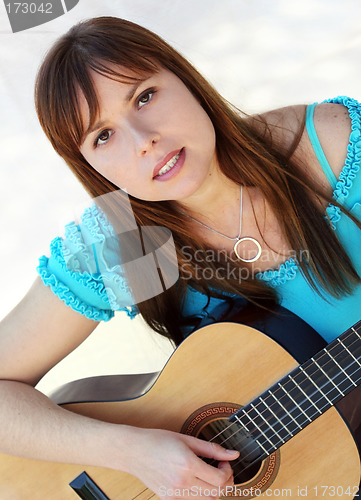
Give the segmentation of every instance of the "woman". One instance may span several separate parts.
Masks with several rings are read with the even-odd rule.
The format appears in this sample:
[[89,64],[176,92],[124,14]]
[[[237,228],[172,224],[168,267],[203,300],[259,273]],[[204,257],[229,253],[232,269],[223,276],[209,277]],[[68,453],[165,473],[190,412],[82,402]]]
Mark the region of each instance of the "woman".
[[[180,279],[163,293],[134,304],[134,286],[116,271],[122,260],[117,260],[116,233],[112,228],[125,213],[117,207],[107,205],[104,210],[95,205],[85,212],[82,223],[68,225],[65,238],[52,241],[50,258],[40,258],[39,278],[24,299],[2,322],[0,341],[0,394],[8,404],[1,409],[1,421],[12,422],[11,431],[1,436],[1,452],[55,461],[103,466],[127,471],[139,477],[151,489],[197,486],[205,488],[232,483],[232,472],[228,461],[237,457],[237,453],[190,437],[159,430],[148,430],[94,421],[59,408],[33,388],[43,375],[91,333],[98,321],[112,318],[113,310],[126,310],[131,317],[139,312],[152,328],[178,343],[197,327],[240,310],[249,302],[266,309],[278,301],[307,321],[329,342],[358,320],[361,301],[361,262],[358,250],[361,242],[359,153],[361,109],[354,100],[343,98],[313,107],[296,106],[246,118],[224,101],[187,61],[154,34],[129,22],[113,18],[97,18],[74,27],[53,46],[40,69],[36,86],[36,107],[42,127],[56,149],[94,198],[121,190],[126,191],[138,226],[164,226],[172,231],[178,259]],[[197,455],[209,457],[221,462],[218,468],[205,464]]]

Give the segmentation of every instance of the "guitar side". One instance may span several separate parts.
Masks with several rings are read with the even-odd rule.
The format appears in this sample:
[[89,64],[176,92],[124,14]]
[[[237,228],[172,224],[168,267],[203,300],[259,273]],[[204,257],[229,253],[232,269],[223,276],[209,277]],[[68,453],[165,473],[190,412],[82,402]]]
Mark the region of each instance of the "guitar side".
[[[61,405],[66,409],[101,420],[150,428],[162,428],[179,432],[192,414],[199,420],[206,411],[215,419],[229,403],[244,406],[299,364],[274,341],[252,328],[233,323],[220,323],[200,329],[184,341],[170,359],[151,389],[140,397],[126,401],[79,403]],[[323,486],[338,488],[338,498],[353,498],[346,491],[356,492],[360,477],[360,463],[358,450],[347,427],[335,408],[330,409],[281,447],[277,467],[270,481],[265,471],[264,477],[252,478],[242,485],[243,491],[252,484],[264,483],[266,487],[263,494],[257,496],[280,496],[280,491],[291,491],[291,496],[300,496],[298,492],[307,488],[309,498],[321,496]],[[69,500],[77,497],[68,484],[85,470],[110,500],[145,500],[157,498],[137,479],[127,474],[111,470],[84,466],[55,464],[0,455],[0,500],[44,499]],[[252,498],[246,496],[242,494],[241,498]]]

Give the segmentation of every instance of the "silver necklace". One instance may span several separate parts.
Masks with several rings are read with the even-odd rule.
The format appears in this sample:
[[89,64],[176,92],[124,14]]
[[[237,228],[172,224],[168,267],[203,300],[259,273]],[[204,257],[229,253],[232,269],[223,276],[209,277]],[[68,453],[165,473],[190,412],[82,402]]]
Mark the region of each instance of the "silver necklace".
[[[239,232],[237,237],[232,238],[216,230],[201,222],[189,215],[183,212],[182,213],[191,219],[195,222],[201,225],[211,231],[216,233],[221,236],[236,242],[234,245],[233,250],[238,259],[243,262],[250,263],[257,261],[260,257],[262,253],[262,249],[260,244],[255,238],[251,237],[241,237],[242,228],[243,210],[243,186],[241,186],[240,212],[240,219]],[[257,248],[257,252],[256,256],[250,259],[246,259],[240,256],[238,251],[239,245],[246,241],[250,241],[255,244]]]

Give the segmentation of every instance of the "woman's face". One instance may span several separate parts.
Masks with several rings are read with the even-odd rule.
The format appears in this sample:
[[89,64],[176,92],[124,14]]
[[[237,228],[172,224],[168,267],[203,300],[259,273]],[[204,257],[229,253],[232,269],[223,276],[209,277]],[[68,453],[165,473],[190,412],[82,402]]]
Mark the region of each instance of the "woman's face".
[[[198,192],[217,165],[215,150],[215,132],[211,121],[206,113],[181,80],[171,72],[163,69],[140,83],[132,84],[120,83],[93,72],[92,76],[100,107],[100,111],[95,124],[85,134],[80,150],[85,159],[100,173],[117,186],[136,198],[153,201],[168,200],[185,200]],[[89,111],[84,96],[79,100],[86,129],[89,124]]]

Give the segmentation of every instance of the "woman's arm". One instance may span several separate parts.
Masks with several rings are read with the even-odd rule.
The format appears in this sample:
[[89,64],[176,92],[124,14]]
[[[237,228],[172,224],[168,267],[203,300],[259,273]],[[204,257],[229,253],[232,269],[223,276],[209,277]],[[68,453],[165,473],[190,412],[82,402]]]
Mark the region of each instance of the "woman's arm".
[[[33,387],[51,368],[81,343],[96,327],[97,323],[78,314],[61,302],[38,278],[24,298],[0,323],[0,401],[0,414],[1,428],[6,430],[0,438],[2,452],[29,457],[40,457],[45,460],[57,460],[67,462],[79,462],[84,458],[83,451],[86,446],[85,436],[96,427],[98,422],[80,418],[60,408]],[[101,433],[92,434],[100,437]],[[76,446],[82,441],[82,446]]]
[[33,386],[56,364],[85,340],[98,324],[98,323],[83,316],[64,304],[38,277],[29,291],[22,300],[0,323],[0,380],[5,379],[23,382]]
[[[162,486],[172,489],[189,487],[193,485],[205,487],[231,484],[232,472],[227,461],[236,458],[237,453],[230,454],[220,446],[191,437],[167,431],[141,429],[129,426],[102,422],[70,412],[58,406],[33,387],[47,371],[80,344],[93,330],[97,323],[82,316],[65,305],[38,279],[21,302],[0,324],[0,452],[31,458],[59,462],[101,466],[125,471],[137,476],[150,488],[155,491]],[[222,461],[218,469],[203,462],[197,455],[207,456]]]

